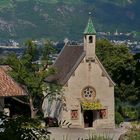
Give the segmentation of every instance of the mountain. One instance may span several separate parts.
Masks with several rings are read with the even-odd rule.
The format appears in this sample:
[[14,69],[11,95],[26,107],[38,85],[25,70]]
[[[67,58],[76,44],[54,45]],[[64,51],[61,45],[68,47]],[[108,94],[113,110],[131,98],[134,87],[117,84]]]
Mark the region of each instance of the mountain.
[[66,37],[70,39],[77,40],[81,39],[83,31],[87,22],[89,15],[87,13],[92,12],[94,23],[97,31],[110,31],[114,32],[117,28],[118,31],[127,32],[135,31],[139,33],[140,31],[140,14],[139,10],[140,2],[139,0],[84,0],[0,0],[0,39],[9,39],[22,40],[30,38],[50,38],[54,40],[62,40]]

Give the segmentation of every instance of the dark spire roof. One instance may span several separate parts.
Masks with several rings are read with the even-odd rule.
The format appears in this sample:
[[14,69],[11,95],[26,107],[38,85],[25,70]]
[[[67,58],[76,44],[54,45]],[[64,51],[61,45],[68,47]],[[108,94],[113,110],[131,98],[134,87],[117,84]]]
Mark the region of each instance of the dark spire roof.
[[96,34],[96,32],[92,21],[91,18],[89,18],[88,23],[85,29],[84,34],[90,34],[88,35]]

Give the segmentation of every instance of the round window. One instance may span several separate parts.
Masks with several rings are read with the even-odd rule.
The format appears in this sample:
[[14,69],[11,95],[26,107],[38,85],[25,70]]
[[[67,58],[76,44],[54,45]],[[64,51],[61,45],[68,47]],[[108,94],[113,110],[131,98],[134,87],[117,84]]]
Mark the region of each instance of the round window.
[[87,87],[85,87],[82,91],[82,97],[85,99],[89,100],[93,100],[95,98],[96,94],[95,89],[93,87],[89,86]]

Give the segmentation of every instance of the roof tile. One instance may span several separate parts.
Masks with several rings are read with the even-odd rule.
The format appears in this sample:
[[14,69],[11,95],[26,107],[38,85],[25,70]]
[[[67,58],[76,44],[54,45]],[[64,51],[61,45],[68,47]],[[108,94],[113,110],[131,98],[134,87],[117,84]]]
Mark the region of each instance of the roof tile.
[[[79,45],[66,45],[61,52],[53,66],[56,70],[56,74],[50,76],[46,78],[46,81],[49,82],[53,82],[55,81],[62,85],[64,85],[67,81],[71,75],[73,71],[74,71],[82,60],[85,55],[84,51],[83,46]],[[77,63],[78,61],[79,63]]]
[[16,96],[25,96],[26,94],[26,93],[13,79],[6,73],[4,69],[0,67],[0,97]]

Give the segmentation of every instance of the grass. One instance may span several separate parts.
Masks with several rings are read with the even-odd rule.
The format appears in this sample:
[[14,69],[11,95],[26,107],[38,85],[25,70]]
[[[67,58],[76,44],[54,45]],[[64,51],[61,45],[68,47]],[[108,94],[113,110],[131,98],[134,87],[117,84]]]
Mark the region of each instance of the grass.
[[131,130],[133,131],[129,131],[125,134],[121,136],[119,140],[140,140],[140,130]]
[[134,122],[131,123],[132,127],[130,128],[129,128],[128,132],[127,132],[123,135],[121,136],[119,140],[140,140],[140,122],[138,121]]

